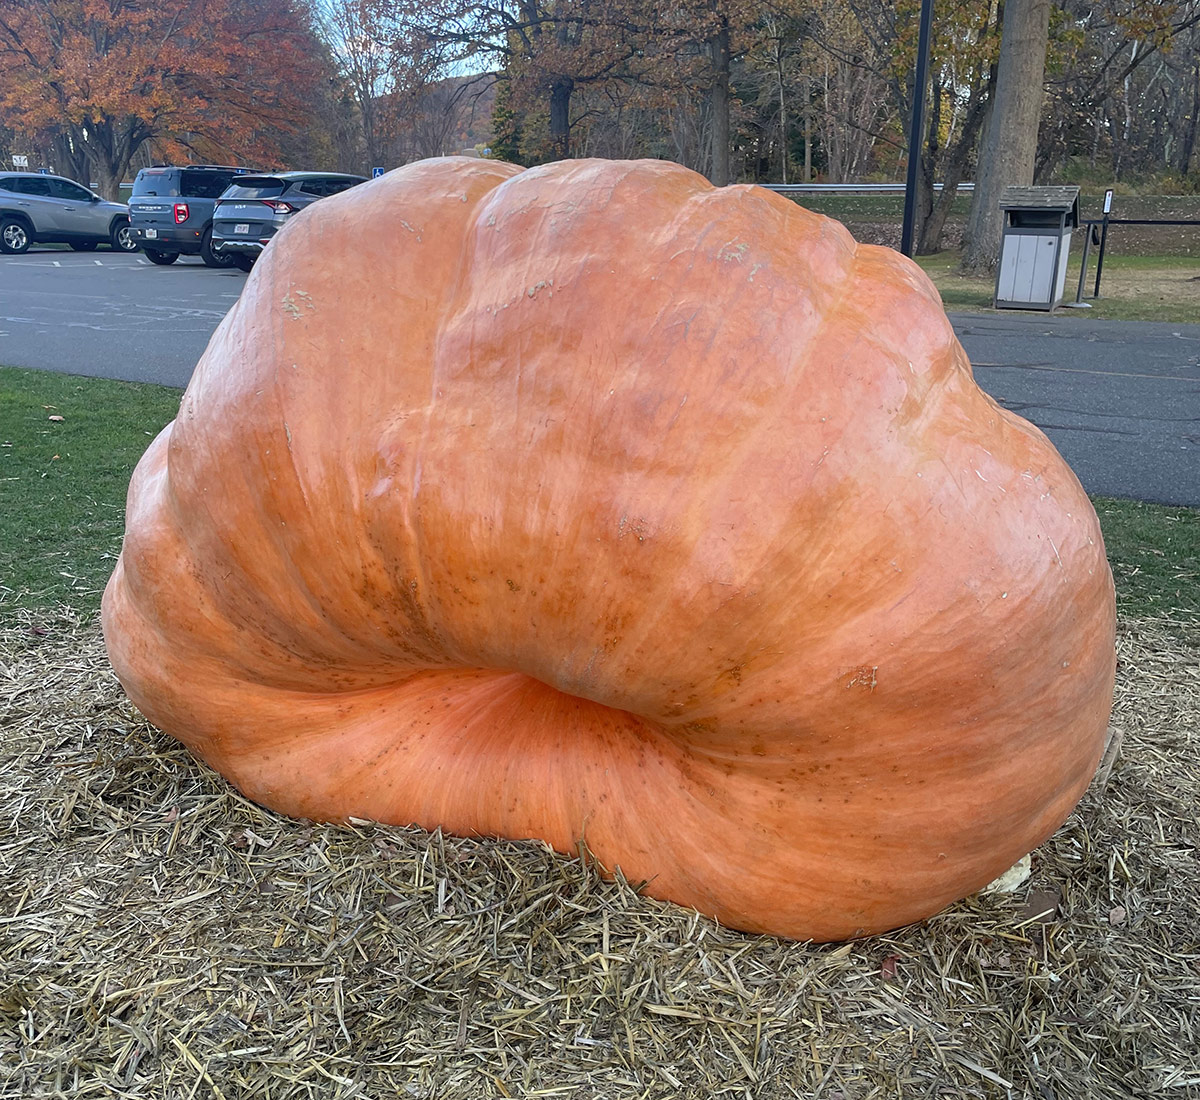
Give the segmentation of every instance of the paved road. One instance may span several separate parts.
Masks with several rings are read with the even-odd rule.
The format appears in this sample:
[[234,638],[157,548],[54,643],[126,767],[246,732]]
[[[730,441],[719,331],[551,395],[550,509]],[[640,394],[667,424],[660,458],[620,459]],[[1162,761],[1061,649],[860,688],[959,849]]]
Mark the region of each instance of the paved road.
[[954,327],[973,364],[978,383],[996,399],[1046,431],[1090,493],[1200,507],[1200,325],[1095,321],[1072,315],[1000,314],[951,314]]
[[[975,366],[979,383],[999,401],[1044,428],[1090,492],[1200,508],[1200,325],[1101,322],[1070,312],[1055,316],[1014,313],[952,315],[953,324]],[[97,376],[184,386],[214,327],[236,299],[245,277],[241,272],[207,269],[196,259],[182,259],[170,267],[156,267],[139,255],[38,250],[19,257],[0,257],[0,363]]]

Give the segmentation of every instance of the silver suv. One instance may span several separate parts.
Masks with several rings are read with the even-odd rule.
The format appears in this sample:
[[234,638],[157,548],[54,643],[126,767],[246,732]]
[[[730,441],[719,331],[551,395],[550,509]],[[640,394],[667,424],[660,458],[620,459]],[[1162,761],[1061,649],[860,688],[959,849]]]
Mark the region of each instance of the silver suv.
[[79,251],[91,251],[104,242],[120,252],[134,252],[139,247],[130,234],[128,207],[123,204],[106,201],[78,183],[57,175],[27,173],[0,174],[0,251],[10,254],[24,254],[33,243],[65,243]]
[[365,177],[350,174],[309,171],[287,171],[276,173],[258,173],[239,176],[220,197],[215,206],[212,225],[212,246],[218,255],[229,258],[234,265],[247,272],[278,230],[295,214],[322,198],[334,195],[366,181]]

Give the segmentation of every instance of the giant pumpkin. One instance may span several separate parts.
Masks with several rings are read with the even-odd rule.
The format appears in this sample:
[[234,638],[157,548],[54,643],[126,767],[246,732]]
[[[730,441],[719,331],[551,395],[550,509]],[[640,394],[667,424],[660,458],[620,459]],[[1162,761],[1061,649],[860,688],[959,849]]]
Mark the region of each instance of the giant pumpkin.
[[715,188],[671,163],[575,161],[525,171],[499,163],[445,158],[413,165],[312,207],[273,242],[200,360],[176,420],[151,445],[132,478],[123,551],[104,598],[103,625],[114,670],[137,706],[259,803],[301,818],[415,823],[460,834],[542,839],[565,853],[584,842],[606,868],[738,928],[825,941],[919,920],[991,880],[1061,824],[1086,787],[1103,745],[1114,676],[1114,594],[1096,517],[1076,478],[1041,432],[981,393],[929,281],[898,253],[856,243],[841,226],[756,187]]

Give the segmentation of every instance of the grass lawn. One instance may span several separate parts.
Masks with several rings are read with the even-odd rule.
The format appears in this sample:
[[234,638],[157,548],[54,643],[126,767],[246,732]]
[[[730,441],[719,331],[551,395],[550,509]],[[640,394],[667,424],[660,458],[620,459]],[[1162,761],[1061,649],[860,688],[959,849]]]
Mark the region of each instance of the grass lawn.
[[[1096,252],[1092,249],[1083,298],[1092,307],[1088,309],[1060,309],[1058,316],[1075,316],[1099,319],[1191,323],[1200,322],[1200,256],[1124,255],[1110,249],[1106,255],[1099,299],[1091,298],[1096,268]],[[967,276],[959,272],[959,253],[947,251],[929,257],[918,257],[917,261],[937,287],[947,310],[977,311],[991,309],[994,281],[993,276]],[[1079,279],[1081,248],[1074,248],[1069,261],[1064,302],[1074,302]]]
[[0,597],[0,601],[49,606],[66,603],[86,612],[93,612],[121,547],[125,494],[131,471],[153,437],[178,411],[181,393],[171,388],[90,379],[48,372],[0,368]]

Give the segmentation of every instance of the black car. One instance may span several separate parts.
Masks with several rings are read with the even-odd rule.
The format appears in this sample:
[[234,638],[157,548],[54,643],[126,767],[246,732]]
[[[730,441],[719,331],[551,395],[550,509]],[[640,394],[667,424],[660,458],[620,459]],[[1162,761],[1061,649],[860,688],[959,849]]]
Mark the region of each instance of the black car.
[[0,173],[0,253],[23,254],[33,243],[66,243],[78,251],[92,251],[99,244],[109,244],[116,250],[125,252],[136,251],[138,246],[130,235],[128,210],[125,204],[106,201],[81,184],[60,176],[41,173]]
[[244,271],[249,271],[257,257],[291,216],[320,199],[342,192],[367,180],[362,176],[329,172],[290,171],[270,174],[260,173],[239,176],[218,200],[213,218],[213,249],[222,257],[228,256],[233,263]]
[[213,209],[217,199],[229,186],[234,179],[251,170],[232,166],[204,165],[176,166],[160,165],[140,170],[135,179],[129,206],[131,229],[134,239],[153,263],[163,265],[174,263],[180,255],[199,255],[208,267],[229,267],[232,257],[218,255],[212,248],[212,227]]

